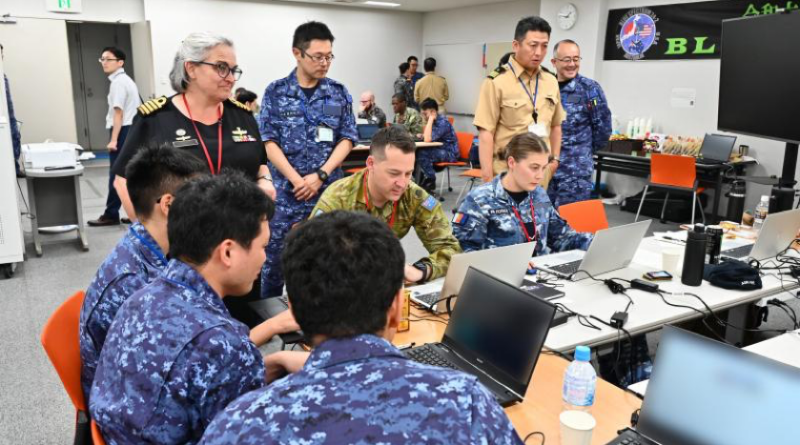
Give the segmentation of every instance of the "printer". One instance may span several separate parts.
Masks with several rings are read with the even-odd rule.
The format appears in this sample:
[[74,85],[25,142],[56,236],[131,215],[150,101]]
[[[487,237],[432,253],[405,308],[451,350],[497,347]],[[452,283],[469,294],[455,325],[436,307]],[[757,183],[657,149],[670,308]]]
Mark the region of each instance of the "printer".
[[79,153],[83,150],[81,146],[76,144],[63,142],[51,142],[47,143],[40,143],[26,144],[22,146],[23,163],[26,170],[31,169],[48,169],[70,167],[74,167],[78,165]]

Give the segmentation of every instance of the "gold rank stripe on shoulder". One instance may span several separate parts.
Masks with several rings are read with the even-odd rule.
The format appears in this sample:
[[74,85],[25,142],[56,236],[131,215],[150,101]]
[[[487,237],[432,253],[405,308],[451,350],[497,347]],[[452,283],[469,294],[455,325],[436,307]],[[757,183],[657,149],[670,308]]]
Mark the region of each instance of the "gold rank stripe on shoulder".
[[229,101],[240,108],[241,108],[249,112],[252,111],[248,106],[240,102],[233,98],[229,98]]
[[501,67],[500,68],[493,70],[487,77],[491,79],[494,79],[505,71],[505,69]]
[[165,95],[157,98],[149,100],[144,103],[138,107],[138,111],[143,115],[149,115],[162,108],[166,105],[168,99]]

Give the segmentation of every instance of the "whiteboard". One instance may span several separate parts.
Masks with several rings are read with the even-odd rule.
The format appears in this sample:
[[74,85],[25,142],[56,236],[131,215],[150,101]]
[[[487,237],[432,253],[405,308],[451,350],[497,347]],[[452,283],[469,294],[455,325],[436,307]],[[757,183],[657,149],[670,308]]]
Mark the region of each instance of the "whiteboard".
[[436,73],[446,78],[449,88],[450,98],[445,105],[447,113],[474,114],[481,85],[487,74],[497,66],[497,60],[488,60],[492,58],[498,58],[511,49],[511,42],[487,44],[487,67],[483,66],[484,56],[484,43],[447,44],[425,45],[425,58],[432,57],[437,61]]

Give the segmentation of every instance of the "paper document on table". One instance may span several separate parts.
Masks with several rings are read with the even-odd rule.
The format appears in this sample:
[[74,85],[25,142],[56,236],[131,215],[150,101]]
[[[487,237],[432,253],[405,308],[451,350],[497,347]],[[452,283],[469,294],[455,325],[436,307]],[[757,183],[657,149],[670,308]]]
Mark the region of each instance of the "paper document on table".
[[680,230],[678,231],[656,232],[652,233],[654,237],[660,241],[676,244],[684,245],[686,242],[688,236],[688,232],[684,230]]

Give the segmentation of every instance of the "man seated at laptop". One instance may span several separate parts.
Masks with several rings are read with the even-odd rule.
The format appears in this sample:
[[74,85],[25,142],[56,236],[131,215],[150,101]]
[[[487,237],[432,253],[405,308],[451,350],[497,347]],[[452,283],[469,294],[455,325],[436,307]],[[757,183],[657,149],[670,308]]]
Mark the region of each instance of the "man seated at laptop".
[[435,189],[436,181],[434,164],[440,162],[455,162],[459,155],[458,140],[454,129],[446,117],[438,113],[438,105],[435,99],[429,98],[422,101],[420,105],[423,117],[424,126],[422,136],[423,142],[441,142],[443,146],[421,148],[417,154],[417,162],[423,176],[420,184],[427,190],[431,191]]
[[81,383],[85,397],[89,394],[100,354],[109,328],[122,304],[134,293],[158,277],[167,265],[166,254],[169,248],[167,233],[167,218],[176,190],[190,178],[207,172],[207,167],[198,159],[192,156],[186,156],[177,149],[169,147],[150,147],[140,150],[127,166],[128,190],[139,221],[133,224],[101,265],[87,290],[80,314],[79,335],[81,362]]
[[372,139],[366,169],[348,177],[338,180],[326,189],[311,213],[311,218],[336,210],[352,210],[366,212],[385,222],[399,239],[404,237],[412,227],[430,255],[405,268],[406,281],[412,283],[422,283],[445,275],[452,255],[461,252],[458,241],[454,236],[450,224],[437,200],[411,181],[414,165],[416,147],[409,133],[400,127],[393,126],[379,130]]
[[592,234],[575,232],[559,215],[551,203],[545,190],[539,186],[550,159],[550,151],[544,140],[531,133],[522,133],[511,139],[505,150],[505,155],[508,171],[498,175],[491,182],[483,184],[471,190],[460,206],[452,221],[454,233],[465,252],[534,241],[538,242],[534,251],[535,256],[576,249],[587,250],[593,238]]
[[360,97],[360,106],[358,116],[358,118],[365,119],[371,124],[375,124],[382,128],[386,126],[386,116],[383,110],[379,108],[375,102],[375,97],[373,91],[364,91]]
[[128,298],[122,306],[109,330],[100,357],[90,397],[89,410],[108,443],[136,443],[185,444],[197,443],[213,417],[238,396],[266,385],[265,370],[273,369],[270,356],[264,359],[249,338],[247,327],[231,317],[222,300],[249,293],[265,259],[264,249],[270,237],[268,218],[274,213],[274,204],[253,181],[236,172],[224,172],[220,175],[197,179],[186,184],[177,193],[171,205],[168,218],[169,251],[171,259],[160,276]]
[[392,98],[392,104],[395,114],[392,123],[402,125],[409,131],[412,136],[419,134],[422,134],[423,128],[422,118],[418,111],[408,106],[406,97],[402,94],[395,94]]
[[391,343],[401,318],[404,271],[404,252],[398,240],[383,222],[362,213],[337,211],[319,216],[303,223],[289,234],[282,257],[287,288],[292,311],[314,348],[301,370],[264,388],[254,391],[235,400],[209,425],[201,443],[208,445],[251,443],[373,443],[523,444],[505,413],[489,392],[475,377],[458,371],[421,364],[408,359]]

